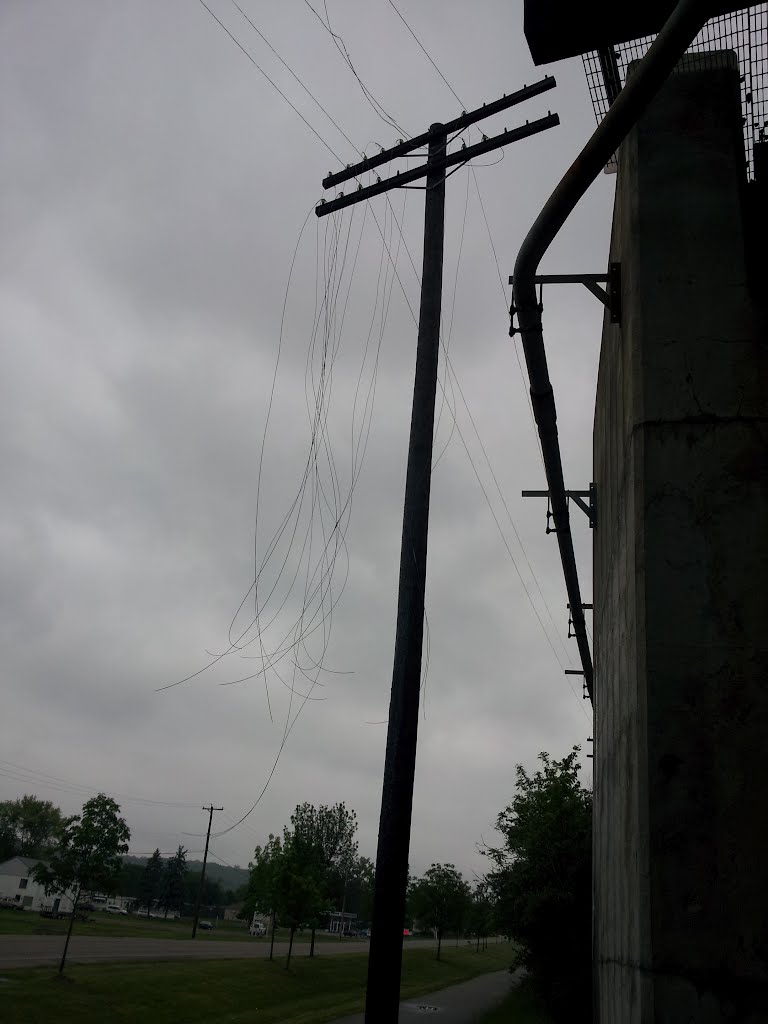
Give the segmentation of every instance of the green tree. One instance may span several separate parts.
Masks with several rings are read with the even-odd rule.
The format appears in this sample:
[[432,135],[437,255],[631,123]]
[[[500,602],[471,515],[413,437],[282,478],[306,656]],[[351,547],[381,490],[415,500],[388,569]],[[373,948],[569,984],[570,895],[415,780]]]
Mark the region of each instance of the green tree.
[[475,889],[471,892],[467,911],[466,924],[469,934],[474,935],[476,940],[476,952],[480,951],[480,944],[486,940],[494,926],[495,919],[493,897],[489,887],[484,879],[476,884]]
[[269,959],[273,960],[276,916],[279,897],[277,882],[283,852],[280,838],[271,834],[265,846],[256,846],[254,854],[254,860],[249,866],[250,874],[248,886],[241,915],[251,921],[255,912],[270,914],[272,921],[271,939]]
[[135,863],[124,858],[120,875],[118,891],[121,896],[134,900],[137,907],[140,902],[140,897],[142,881],[146,862],[142,863]]
[[[200,894],[200,907],[216,907],[225,905],[225,893],[221,884],[218,880],[211,878],[206,874]],[[184,902],[195,904],[200,885],[201,871],[190,871],[185,877],[185,885]]]
[[291,829],[284,829],[283,848],[289,850],[293,863],[299,866],[301,875],[306,878],[312,877],[314,889],[318,892],[316,917],[310,921],[312,932],[309,956],[313,956],[317,919],[330,898],[333,875],[342,878],[341,909],[344,913],[346,897],[346,882],[353,869],[358,846],[355,837],[357,822],[355,811],[347,809],[343,801],[331,807],[323,804],[316,808],[307,802],[297,806],[291,818]]
[[502,838],[502,846],[484,850],[495,864],[486,881],[495,900],[498,928],[520,945],[517,963],[525,968],[555,1020],[591,1021],[591,854],[592,794],[579,783],[578,747],[558,762],[545,753],[540,754],[541,768],[530,776],[520,764],[516,770],[516,792],[511,804],[497,816],[496,828]]
[[187,874],[186,851],[183,846],[179,845],[176,854],[165,861],[162,879],[160,901],[164,909],[165,918],[171,910],[181,913],[185,892],[185,882]]
[[138,902],[140,906],[146,907],[146,916],[149,918],[153,902],[158,899],[161,893],[163,878],[163,863],[159,849],[157,847],[153,854],[144,867],[141,877]]
[[21,799],[0,802],[0,862],[15,856],[46,858],[55,846],[61,833],[64,822],[61,812],[52,802],[41,800],[34,796],[25,794]]
[[113,800],[102,793],[84,803],[81,814],[65,820],[56,849],[51,855],[48,862],[39,864],[34,870],[35,877],[45,888],[46,894],[65,894],[74,902],[59,968],[59,974],[63,972],[79,900],[83,892],[97,890],[111,893],[117,885],[122,863],[122,855],[127,852],[130,830],[120,813],[120,806]]
[[315,867],[300,858],[290,845],[283,844],[283,848],[276,866],[274,881],[276,910],[281,922],[289,927],[290,933],[286,969],[289,969],[295,932],[304,925],[315,921],[322,908],[324,896]]
[[329,885],[328,890],[330,906],[348,910],[356,915],[361,924],[371,921],[374,877],[375,873],[373,863],[368,857],[360,856],[353,858],[349,866],[345,863],[332,866],[329,873]]
[[437,959],[440,960],[443,935],[447,929],[460,929],[469,896],[469,886],[452,863],[445,864],[432,864],[423,877],[411,883],[410,904],[413,914],[418,923],[434,930],[437,938]]

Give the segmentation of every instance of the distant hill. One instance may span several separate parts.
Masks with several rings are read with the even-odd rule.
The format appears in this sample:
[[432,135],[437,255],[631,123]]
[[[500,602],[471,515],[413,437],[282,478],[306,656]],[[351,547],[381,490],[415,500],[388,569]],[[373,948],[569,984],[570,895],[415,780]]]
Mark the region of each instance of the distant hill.
[[[235,890],[248,883],[249,875],[247,868],[225,866],[209,860],[206,866],[206,876],[212,880],[217,881],[227,890]],[[199,874],[202,870],[202,860],[188,860],[187,865],[190,872]],[[123,858],[125,863],[138,864],[142,865],[146,864],[149,858],[144,857],[127,856]]]

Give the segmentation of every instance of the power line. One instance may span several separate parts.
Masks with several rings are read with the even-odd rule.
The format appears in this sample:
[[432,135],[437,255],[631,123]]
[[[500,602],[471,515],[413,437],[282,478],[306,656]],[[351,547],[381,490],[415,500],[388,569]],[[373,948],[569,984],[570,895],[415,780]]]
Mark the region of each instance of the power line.
[[[0,759],[0,775],[22,782],[49,788],[58,791],[70,792],[80,795],[89,795],[104,791],[103,787],[91,787],[83,784],[75,783],[70,780],[36,769],[31,769],[6,760]],[[160,800],[155,798],[137,797],[109,790],[108,794],[125,802],[171,807],[182,809],[190,809],[198,806],[197,804]]]
[[[507,314],[509,303],[495,245],[487,216],[475,170],[472,168],[473,179],[480,204],[484,222],[493,254],[499,281],[501,286],[505,312]],[[464,103],[402,14],[392,0],[387,0],[405,26],[439,76],[452,94],[463,107]],[[543,455],[533,412],[529,391],[526,384],[518,349],[515,345],[515,353],[522,386],[525,394],[534,431],[534,436],[543,466]]]
[[402,14],[392,0],[388,0],[390,5],[398,16],[440,77],[459,103],[464,107],[465,105],[441,71]]
[[551,623],[559,640],[568,661],[573,661],[557,627],[549,605],[544,595],[513,518],[507,501],[502,491],[485,446],[479,433],[475,419],[469,407],[457,375],[446,349],[445,354],[446,362],[453,375],[463,403],[468,415],[496,489],[516,538],[535,585],[548,614]]
[[394,128],[405,136],[409,135],[385,109],[367,87],[360,77],[353,64],[347,47],[342,37],[331,28],[326,2],[325,7],[327,21],[325,21],[319,13],[308,0],[303,1],[331,37],[334,44],[342,59],[352,72],[369,104],[380,119],[389,126]]
[[[451,375],[455,381],[481,447],[490,472],[500,496],[524,556],[548,614],[557,635],[559,635],[553,617],[534,572],[522,541],[517,530],[495,473],[493,469],[486,449],[460,384],[455,370],[443,345],[446,367],[450,369]],[[532,608],[541,625],[546,638],[561,668],[565,667],[559,657],[546,630],[524,582],[494,511],[489,497],[459,426],[455,411],[451,410],[451,415],[483,495],[496,523],[503,542],[509,553]],[[404,238],[400,224],[395,220],[403,243],[416,279],[420,281],[417,269]],[[447,398],[444,385],[439,384],[445,400]],[[567,660],[572,661],[566,647],[563,645]],[[397,279],[405,296],[404,288],[398,275]],[[417,323],[415,315],[411,308],[411,315],[415,323]],[[448,405],[450,411],[450,401]]]
[[[483,483],[466,441],[454,413],[451,413],[458,433],[486,503],[496,524],[499,534],[516,571],[535,616],[539,623],[549,646],[561,668],[566,668],[553,643],[524,581],[521,573],[494,509],[487,491]],[[404,237],[401,226],[397,220],[395,221],[415,275],[419,281],[419,276]],[[395,272],[396,278],[405,298],[415,324],[419,323],[407,297],[400,275]],[[450,363],[450,371],[460,391],[465,406],[469,413],[469,407],[461,389],[453,366]],[[515,529],[518,540],[530,569],[530,563],[521,540]],[[483,449],[485,451],[476,425],[470,411],[470,418],[473,422],[474,428]],[[542,598],[551,620],[552,615],[542,594]],[[444,387],[441,382],[440,387],[444,397],[446,397]],[[500,491],[500,486],[492,470],[492,475]],[[511,514],[505,501],[508,515],[511,521]],[[541,594],[541,589],[536,579],[536,584]],[[578,695],[571,685],[571,687],[577,699]],[[486,451],[486,461],[490,463]],[[566,649],[566,657],[571,660]],[[578,702],[584,711],[581,701]],[[535,580],[535,575],[531,569],[533,575]],[[450,410],[450,403],[447,404]]]
[[[245,820],[255,808],[263,796],[273,776],[280,758],[283,749],[288,737],[294,726],[299,715],[303,709],[308,699],[315,699],[311,697],[312,691],[317,684],[317,679],[315,679],[308,694],[298,694],[294,689],[292,685],[288,687],[291,693],[291,704],[293,699],[294,693],[302,699],[302,704],[291,721],[291,708],[289,705],[289,711],[286,720],[283,738],[265,785],[255,802],[247,813],[230,827],[217,834],[222,835],[230,831],[235,828]],[[251,62],[270,83],[295,112],[301,117],[304,122],[320,140],[327,149],[339,160],[338,156],[334,153],[333,149],[329,146],[318,132],[314,129],[282,91],[276,85],[255,60],[248,51],[211,10],[203,0],[199,0],[220,26],[230,37],[247,57]],[[306,638],[306,631],[304,626],[302,626],[302,632],[294,635],[293,643],[283,650],[280,644],[273,654],[267,655],[265,652],[262,644],[262,665],[265,661],[269,661],[269,664],[262,668],[261,672],[265,674],[266,681],[266,672],[271,668],[275,672],[275,659],[284,657],[287,652],[298,642],[303,642],[302,638]],[[304,90],[310,95],[312,95],[309,91],[307,87],[299,77],[290,67],[284,59],[279,55],[275,49],[269,42],[264,35],[256,26],[243,10],[238,3],[233,0],[234,5],[251,26],[264,41],[289,71]],[[410,305],[408,298],[397,271],[396,261],[392,259],[391,253],[386,243],[386,237],[385,232],[383,232],[374,211],[374,218],[378,230],[385,248],[392,267],[394,278],[396,278],[406,299],[409,309],[414,320],[416,319],[413,310]],[[262,643],[261,639],[263,633],[263,629],[259,622],[259,607],[264,608],[264,603],[260,605],[257,599],[257,611],[256,616],[249,627],[243,632],[233,646],[232,645],[227,653],[230,653],[235,648],[241,649],[240,642],[247,634],[254,622],[256,623],[257,627],[259,642]],[[329,281],[326,275],[326,282],[325,295],[323,305],[325,308],[326,322],[329,328],[331,323]],[[353,145],[350,139],[328,112],[313,96],[313,99],[328,118],[340,132],[346,138],[350,145]],[[330,20],[327,26],[318,14],[314,9],[311,4],[306,3],[331,35],[336,45],[339,50],[336,33],[334,33],[330,26]],[[321,417],[319,420],[315,418],[315,426],[312,430],[319,429],[322,433],[324,429],[321,410],[322,406],[318,405],[316,411],[317,416]],[[326,621],[332,610],[336,602],[331,597],[331,608],[323,617],[318,626],[312,627],[316,629],[320,626],[325,626]],[[391,209],[393,219],[397,226],[402,241],[404,241],[402,231],[402,227],[394,212],[390,204],[389,208]],[[359,80],[359,77],[352,64],[347,51],[346,56],[342,53],[342,55],[352,71]],[[325,587],[323,580],[326,576],[326,570],[324,570],[318,584],[321,588],[321,596],[324,591]],[[340,521],[340,517],[336,515],[334,519],[335,525],[331,533],[332,536],[338,529]],[[360,82],[364,92],[370,101],[369,90]],[[316,452],[314,456],[315,464],[315,477],[317,472],[317,456]],[[300,493],[306,485],[307,479],[305,476]],[[322,389],[315,394],[320,402],[319,396],[322,394]],[[330,571],[332,567],[332,562],[328,562],[328,570]],[[393,119],[390,119],[399,130],[402,131]],[[406,244],[406,251],[412,263],[412,260]],[[300,667],[295,663],[294,672],[294,680],[296,669]],[[335,506],[338,513],[338,505],[333,497]],[[304,616],[303,612],[300,621],[304,622]],[[334,495],[336,495],[336,486],[334,482]],[[339,542],[337,541],[336,551],[338,551],[339,547]],[[313,508],[317,507],[315,506],[316,497],[313,501]],[[332,484],[335,478],[332,470]],[[310,625],[317,614],[316,612],[314,617],[310,621]],[[327,650],[327,638],[324,646]],[[340,287],[340,277],[338,280],[338,287]],[[315,442],[313,432],[313,447]],[[332,457],[329,451],[329,457],[332,461]],[[321,526],[323,517],[321,511]],[[328,541],[326,540],[325,550],[326,550]],[[306,611],[306,596],[304,608]],[[252,639],[245,644],[253,642]],[[332,561],[335,562],[335,554]],[[327,418],[327,407],[325,415]],[[295,526],[293,535],[295,536]],[[270,550],[274,550],[271,545]],[[285,636],[288,639],[289,634]],[[329,510],[332,508],[328,505]],[[335,299],[334,301],[334,309],[335,307]],[[331,461],[328,465],[332,465]],[[320,486],[322,492],[322,484]],[[330,584],[330,576],[328,580]],[[253,677],[245,677],[246,679]],[[487,493],[486,500],[488,501]],[[345,507],[349,500],[348,498]],[[269,552],[267,557],[270,557]]]
[[[494,240],[486,212],[475,170],[472,167],[472,172],[476,191],[481,208],[483,219],[490,244],[502,293],[505,315],[508,311],[509,301],[506,291]],[[529,389],[526,384],[518,347],[513,345],[520,376],[521,385],[525,395],[534,434],[541,462],[543,467],[543,454],[533,411],[532,402]]]
[[284,66],[307,94],[325,115],[353,149],[357,152],[359,151],[352,141],[332,116],[297,74],[272,45],[260,29],[256,25],[236,0],[230,0],[251,27],[259,36],[277,58]]
[[[573,662],[561,638],[549,606],[544,596],[512,517],[508,504],[502,492],[485,447],[480,436],[474,419],[465,398],[454,369],[451,364],[450,369],[455,380],[492,477],[530,572],[556,634],[569,662]],[[484,223],[490,244],[503,296],[505,313],[508,307],[508,301],[496,248],[487,215],[475,169],[470,165]],[[464,103],[400,11],[392,0],[387,0],[439,76],[457,101],[464,107]],[[504,540],[500,525],[493,511],[487,494],[481,482],[464,439],[459,429],[461,439],[493,516],[525,591],[550,645],[562,667],[562,663],[553,646],[529,594],[510,549]],[[529,392],[525,385],[525,379],[518,350],[515,345],[515,353],[521,381],[525,393],[538,450],[543,465],[543,455],[534,416]],[[446,365],[450,365],[447,347],[443,345]],[[458,426],[454,412],[452,412],[454,423]],[[462,242],[464,230],[462,226]],[[578,701],[583,710],[582,702]],[[441,386],[445,398],[445,392]]]
[[199,0],[200,3],[214,20],[245,55],[253,65],[272,86],[323,145],[334,157],[340,163],[341,159],[280,88],[255,60],[249,52],[213,11],[204,0]]
[[[271,769],[263,786],[255,801],[246,813],[228,827],[216,833],[214,837],[219,837],[235,829],[245,822],[258,805],[265,794],[275,772],[287,740],[301,713],[307,702],[311,697],[312,690],[318,682],[317,677],[313,681],[309,693],[299,695],[302,702],[297,712],[291,718],[293,697],[295,692],[294,688],[290,686],[291,695],[281,743],[274,759]],[[330,314],[329,306],[332,302],[335,306],[335,299],[331,296],[338,295],[341,284],[340,277],[336,287],[334,288],[326,263],[326,269],[324,295],[322,306],[326,311],[326,332],[324,336],[325,352],[329,343],[333,319]],[[334,523],[332,533],[337,533],[344,511],[348,507],[355,481],[353,480],[349,495],[340,513],[337,503],[333,511]],[[308,590],[314,578],[314,573],[310,578],[308,562],[304,606],[306,610]],[[316,402],[320,403],[322,399],[323,389],[325,385],[321,384],[315,392]],[[316,425],[320,422],[317,417],[321,416],[322,405],[316,404],[314,415]],[[326,629],[323,652],[321,654],[321,660],[327,648],[329,635]],[[327,552],[330,539],[324,536],[324,545],[323,552]],[[294,661],[294,675],[299,668],[298,663]],[[316,662],[318,674],[322,667],[321,662]],[[323,355],[323,373],[326,373],[325,357]],[[330,594],[331,610],[335,602]],[[303,612],[299,624],[303,630]],[[315,443],[316,434],[313,432],[313,451]],[[336,237],[335,252],[338,246],[338,233]],[[334,496],[338,493],[334,483]],[[332,262],[335,267],[335,255]],[[330,275],[336,274],[334,269]],[[359,465],[356,473],[359,475]],[[312,352],[310,348],[310,360]],[[315,507],[313,498],[313,508]]]

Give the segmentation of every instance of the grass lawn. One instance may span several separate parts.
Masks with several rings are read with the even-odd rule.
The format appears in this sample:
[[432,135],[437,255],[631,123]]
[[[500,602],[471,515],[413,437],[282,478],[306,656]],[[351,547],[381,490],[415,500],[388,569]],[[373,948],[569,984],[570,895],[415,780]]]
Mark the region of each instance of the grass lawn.
[[[95,911],[87,922],[75,921],[73,935],[133,937],[176,939],[187,939],[191,938],[192,922],[189,918],[183,920],[147,918],[136,915],[126,917]],[[68,921],[42,918],[38,913],[29,912],[2,911],[0,915],[0,934],[65,935]],[[249,935],[245,922],[231,921],[219,921],[211,931],[198,930],[198,938],[203,939],[258,942],[269,942],[269,937],[256,938]],[[277,928],[276,941],[287,941],[289,936],[288,930]],[[339,941],[338,936],[334,939],[326,933],[317,932],[316,941]],[[310,933],[297,933],[296,942],[309,941]]]
[[[17,1024],[71,1024],[98,1021],[162,1024],[243,1024],[257,1020],[262,1024],[320,1024],[363,1009],[367,955],[350,955],[294,959],[289,973],[282,958],[271,963],[266,960],[147,964],[75,965],[67,969],[65,982],[56,980],[51,967],[8,971],[0,984],[0,1002],[4,1018]],[[511,959],[508,945],[498,944],[479,954],[467,949],[445,949],[440,963],[429,949],[405,951],[401,993],[404,998],[429,992],[489,971],[504,969]]]
[[495,1009],[483,1016],[481,1024],[551,1024],[550,1017],[546,1015],[531,989],[524,982],[511,992],[507,998]]

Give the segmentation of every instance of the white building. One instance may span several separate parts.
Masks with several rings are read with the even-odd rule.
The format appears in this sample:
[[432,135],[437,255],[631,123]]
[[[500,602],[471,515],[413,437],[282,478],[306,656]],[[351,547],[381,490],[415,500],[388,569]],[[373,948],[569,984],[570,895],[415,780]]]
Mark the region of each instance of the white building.
[[59,912],[64,913],[72,910],[73,903],[67,896],[60,894],[46,896],[44,887],[33,878],[33,870],[41,861],[35,858],[15,857],[0,864],[0,898],[11,900],[25,910],[39,911],[43,909],[50,909],[55,913]]

